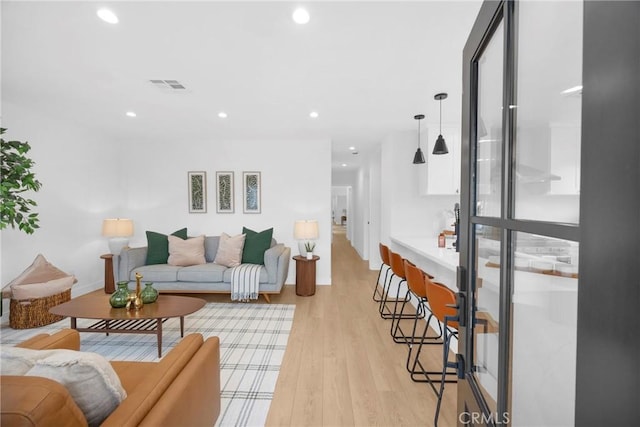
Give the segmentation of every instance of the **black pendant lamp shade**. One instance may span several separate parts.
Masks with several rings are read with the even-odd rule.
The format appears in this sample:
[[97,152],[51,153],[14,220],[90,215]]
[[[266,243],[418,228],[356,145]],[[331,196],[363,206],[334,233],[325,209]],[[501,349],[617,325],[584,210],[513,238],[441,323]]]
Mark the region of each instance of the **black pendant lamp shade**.
[[425,159],[422,151],[420,147],[420,120],[424,119],[425,116],[423,114],[419,114],[414,116],[414,119],[418,121],[418,147],[413,160],[413,164],[423,164],[425,163]]
[[441,105],[442,107],[441,101],[447,98],[447,93],[439,93],[434,96],[434,99],[440,101],[440,133],[437,139],[432,153],[436,155],[448,154],[448,149],[445,141],[441,133],[441,124],[442,112]]

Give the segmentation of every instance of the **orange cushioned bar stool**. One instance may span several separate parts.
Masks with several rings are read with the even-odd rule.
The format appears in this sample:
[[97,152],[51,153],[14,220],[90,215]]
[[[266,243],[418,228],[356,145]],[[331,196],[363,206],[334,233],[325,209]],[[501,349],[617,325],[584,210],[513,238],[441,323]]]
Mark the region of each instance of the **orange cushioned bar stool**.
[[[408,346],[408,352],[406,364],[406,369],[410,372],[412,380],[418,382],[425,382],[428,381],[421,376],[424,374],[424,369],[417,358],[412,359],[414,344],[442,344],[442,328],[438,322],[439,333],[435,336],[428,336],[428,331],[430,328],[430,321],[434,316],[427,304],[426,283],[430,282],[429,275],[419,268],[405,260],[404,264],[405,268],[405,273],[411,298],[416,299],[417,303],[415,315],[411,334],[407,335],[403,332],[399,322],[397,322],[394,337],[397,337],[397,342],[405,342]],[[418,320],[427,318],[421,333],[418,330]],[[404,313],[406,302],[401,309],[400,314]],[[439,371],[432,371],[427,374],[439,374]]]
[[[391,270],[389,258],[389,250],[387,246],[379,242],[379,247],[380,255],[382,262],[376,282],[374,289],[373,295],[372,297],[374,301],[379,302],[382,300],[383,296],[386,292],[386,287],[387,279]],[[381,285],[380,280],[383,271],[385,270],[384,279]]]
[[[444,341],[443,346],[442,369],[439,380],[440,384],[437,390],[432,381],[428,382],[436,394],[438,399],[437,405],[434,418],[434,426],[437,426],[438,418],[445,386],[445,382],[458,382],[455,378],[456,372],[447,368],[456,368],[455,362],[449,362],[449,352],[451,340],[454,336],[457,340],[458,330],[457,303],[455,293],[445,285],[435,282],[429,281],[426,287],[428,301],[434,315],[443,325],[443,329]],[[445,379],[452,375],[455,379]],[[427,373],[426,378],[430,379]]]
[[[407,319],[414,316],[405,314],[400,318],[399,312],[400,302],[405,302],[406,296],[401,300],[400,297],[402,286],[406,281],[403,259],[401,255],[390,250],[389,251],[389,257],[392,274],[387,290],[380,304],[380,308],[379,309],[381,317],[387,319],[392,319],[391,334],[393,331],[395,321],[401,318]],[[395,298],[391,299],[389,297],[389,293],[391,293],[391,284],[393,277],[398,278]]]

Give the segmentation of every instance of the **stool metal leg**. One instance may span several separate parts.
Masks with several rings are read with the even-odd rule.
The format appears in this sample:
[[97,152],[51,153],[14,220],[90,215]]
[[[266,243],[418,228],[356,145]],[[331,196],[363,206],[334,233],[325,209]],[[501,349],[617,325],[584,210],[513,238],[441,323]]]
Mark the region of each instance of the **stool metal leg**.
[[[390,271],[391,267],[385,264],[382,264],[376,282],[372,298],[374,301],[379,302],[382,300],[384,290],[386,281]],[[383,282],[381,287],[380,285],[380,280],[382,273],[383,269],[385,269],[385,273]]]
[[448,361],[448,355],[450,347],[450,342],[455,333],[449,330],[447,326],[447,320],[445,317],[445,321],[444,330],[445,338],[443,348],[443,369],[440,381],[440,385],[439,390],[436,394],[438,399],[435,413],[434,418],[434,427],[437,427],[438,423],[439,414],[441,407],[442,400],[444,391],[445,379],[447,372],[447,368],[457,368],[456,363]]

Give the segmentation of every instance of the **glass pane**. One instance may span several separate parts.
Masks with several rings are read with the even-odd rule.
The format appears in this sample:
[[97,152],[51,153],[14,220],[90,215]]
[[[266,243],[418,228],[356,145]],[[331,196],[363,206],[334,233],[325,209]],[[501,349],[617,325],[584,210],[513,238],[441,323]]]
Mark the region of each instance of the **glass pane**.
[[577,318],[578,260],[579,243],[518,232],[515,236],[515,251],[513,262],[515,269],[512,302],[512,350],[511,421],[513,426],[574,426]]
[[476,187],[477,198],[476,215],[483,216],[499,217],[501,213],[501,186],[502,142],[503,64],[503,24],[501,23],[497,28],[486,48],[478,60],[478,103],[476,170]]
[[475,275],[476,279],[475,302],[475,326],[473,334],[474,340],[473,346],[474,350],[473,364],[477,382],[484,391],[484,396],[491,410],[495,412],[496,408],[498,371],[498,340],[500,280],[501,263],[500,258],[501,251],[500,246],[501,230],[493,227],[477,225],[475,229]]
[[579,214],[582,68],[582,40],[583,2],[519,2],[517,80],[517,110],[515,192],[516,197],[515,218],[578,224]]

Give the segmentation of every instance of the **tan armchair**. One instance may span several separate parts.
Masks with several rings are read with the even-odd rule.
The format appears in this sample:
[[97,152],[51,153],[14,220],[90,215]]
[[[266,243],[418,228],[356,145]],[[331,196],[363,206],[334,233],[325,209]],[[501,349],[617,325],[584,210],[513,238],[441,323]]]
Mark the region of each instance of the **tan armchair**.
[[[104,422],[102,426],[135,426],[140,425],[155,426],[166,425],[213,426],[220,413],[220,370],[218,337],[210,337],[205,341],[200,333],[187,336],[159,362],[111,362],[128,396]],[[63,385],[45,378],[21,376],[1,376],[0,381],[1,415],[0,422],[1,426],[87,426],[86,419]],[[41,350],[46,349],[64,349],[79,350],[80,346],[78,331],[67,329],[52,335],[40,334],[18,345],[22,347]]]

